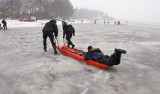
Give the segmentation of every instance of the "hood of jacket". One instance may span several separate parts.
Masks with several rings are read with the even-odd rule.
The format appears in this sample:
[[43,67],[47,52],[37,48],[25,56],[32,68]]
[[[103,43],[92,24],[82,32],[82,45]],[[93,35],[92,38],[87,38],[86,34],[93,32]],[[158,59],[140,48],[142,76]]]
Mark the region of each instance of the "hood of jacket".
[[56,20],[52,19],[50,22],[56,23]]

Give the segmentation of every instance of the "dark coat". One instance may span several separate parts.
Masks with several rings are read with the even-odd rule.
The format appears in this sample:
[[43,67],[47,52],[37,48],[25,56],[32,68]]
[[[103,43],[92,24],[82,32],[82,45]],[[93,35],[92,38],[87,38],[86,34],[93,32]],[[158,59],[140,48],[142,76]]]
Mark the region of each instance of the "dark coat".
[[58,35],[58,28],[56,24],[56,21],[55,20],[51,20],[51,21],[46,23],[42,31],[44,35],[45,34],[53,34],[53,32],[56,38]]
[[2,22],[4,26],[5,25],[6,27],[6,23],[7,24],[5,20],[3,18]]
[[95,61],[100,62],[104,64],[106,64],[110,66],[112,66],[116,63],[114,62],[118,62],[115,60],[116,59],[108,56],[109,55],[104,55],[102,51],[101,53],[101,51],[98,47],[97,49],[91,50],[87,52],[84,58],[85,60],[89,60],[90,59]]
[[75,30],[73,26],[71,25],[63,25],[63,36],[67,35],[66,36],[66,38],[69,39],[73,36],[71,35],[75,35]]
[[98,59],[95,55],[94,56],[92,51],[88,51],[85,56],[84,59],[87,60],[92,59],[90,60],[98,61]]
[[86,60],[93,59],[91,60],[98,61],[98,63],[103,55],[104,55],[102,51],[101,53],[101,50],[98,48],[97,48],[93,50],[89,50],[86,54],[84,58]]

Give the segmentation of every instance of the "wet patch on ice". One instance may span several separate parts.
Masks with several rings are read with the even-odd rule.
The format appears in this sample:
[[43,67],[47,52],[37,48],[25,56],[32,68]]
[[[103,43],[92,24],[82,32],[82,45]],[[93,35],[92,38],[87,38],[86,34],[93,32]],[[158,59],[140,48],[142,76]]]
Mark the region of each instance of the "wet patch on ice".
[[84,70],[90,73],[94,73],[92,69],[84,68],[83,67]]

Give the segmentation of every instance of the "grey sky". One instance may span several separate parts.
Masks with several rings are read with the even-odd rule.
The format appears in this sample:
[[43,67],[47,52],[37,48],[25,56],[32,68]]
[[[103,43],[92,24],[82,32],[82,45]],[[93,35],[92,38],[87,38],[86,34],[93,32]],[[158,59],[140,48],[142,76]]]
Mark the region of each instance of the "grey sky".
[[160,22],[160,0],[70,0],[72,3],[74,7],[76,7],[80,8],[80,7],[92,9],[98,9],[107,12],[109,16],[110,16],[114,17],[118,19],[133,20],[141,21],[156,22]]

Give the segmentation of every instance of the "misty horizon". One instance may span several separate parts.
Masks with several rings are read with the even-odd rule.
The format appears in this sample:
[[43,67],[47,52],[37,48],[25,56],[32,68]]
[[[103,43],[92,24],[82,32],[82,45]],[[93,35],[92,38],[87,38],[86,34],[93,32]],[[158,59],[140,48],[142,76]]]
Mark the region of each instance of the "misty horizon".
[[95,1],[87,0],[80,0],[82,1],[76,0],[71,0],[69,1],[73,4],[74,8],[85,8],[99,10],[103,11],[109,14],[107,15],[117,19],[118,20],[136,21],[145,22],[160,22],[160,17],[159,19],[160,13],[159,7],[160,1],[156,0],[117,0],[93,0]]
[[23,16],[34,16],[38,18],[39,19],[59,19],[63,20],[70,19],[90,19],[97,20],[95,19],[110,20],[130,21],[140,22],[143,22],[160,23],[160,17],[159,19],[160,13],[159,7],[160,1],[158,0],[109,0],[80,0],[40,0],[42,1],[33,0],[30,3],[30,0],[0,0],[0,19],[5,18],[18,19]]

